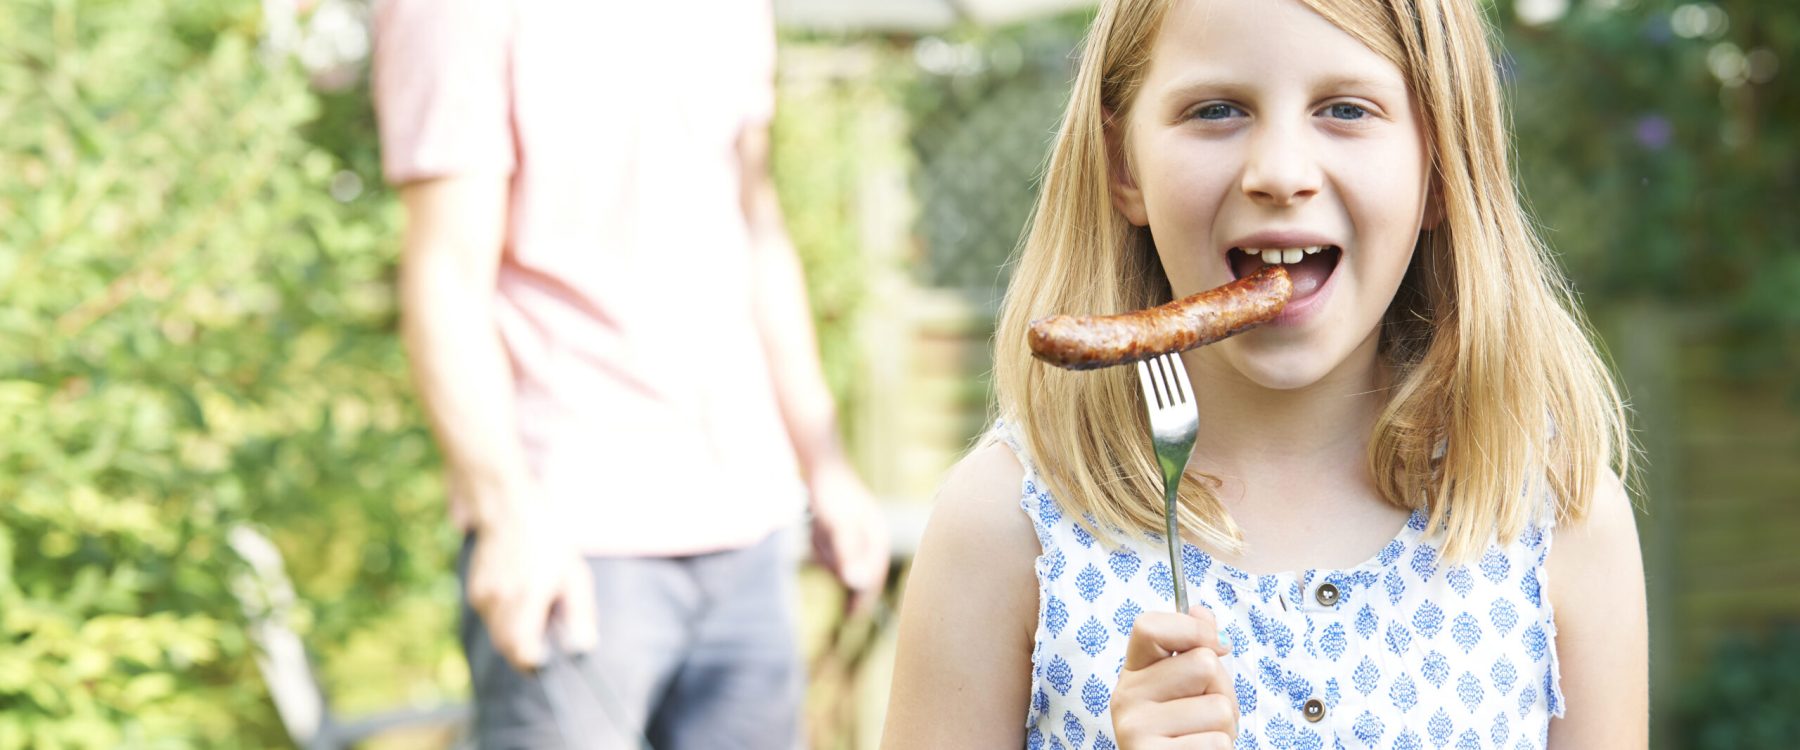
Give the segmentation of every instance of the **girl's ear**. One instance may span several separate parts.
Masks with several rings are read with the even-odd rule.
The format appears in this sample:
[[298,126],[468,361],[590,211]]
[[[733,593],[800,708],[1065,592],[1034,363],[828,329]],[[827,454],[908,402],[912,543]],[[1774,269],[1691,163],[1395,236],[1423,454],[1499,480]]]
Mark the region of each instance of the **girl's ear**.
[[1131,172],[1126,152],[1124,128],[1114,116],[1112,110],[1104,110],[1104,131],[1108,160],[1108,187],[1114,207],[1132,224],[1140,227],[1147,226],[1148,220],[1142,194]]

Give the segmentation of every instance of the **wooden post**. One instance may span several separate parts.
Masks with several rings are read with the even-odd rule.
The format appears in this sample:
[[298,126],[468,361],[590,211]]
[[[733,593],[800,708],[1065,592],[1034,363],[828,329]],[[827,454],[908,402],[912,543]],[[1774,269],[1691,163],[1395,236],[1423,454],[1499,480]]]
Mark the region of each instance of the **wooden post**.
[[896,396],[903,391],[910,355],[906,315],[911,287],[906,268],[912,240],[912,224],[916,213],[909,188],[911,177],[907,157],[907,121],[898,101],[884,98],[880,107],[869,107],[859,113],[865,158],[860,162],[856,209],[859,239],[870,276],[867,282],[869,301],[859,326],[860,372],[865,388],[853,409],[858,459],[873,489],[890,502],[911,501],[911,497],[897,497],[902,481],[895,457],[902,452],[901,412],[907,406]]

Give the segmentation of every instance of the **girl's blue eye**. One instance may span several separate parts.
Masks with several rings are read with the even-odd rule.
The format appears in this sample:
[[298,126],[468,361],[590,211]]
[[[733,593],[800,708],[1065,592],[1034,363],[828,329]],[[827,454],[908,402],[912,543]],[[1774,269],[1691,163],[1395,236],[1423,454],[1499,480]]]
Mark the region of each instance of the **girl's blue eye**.
[[1230,118],[1238,109],[1232,105],[1221,103],[1204,104],[1193,111],[1190,116],[1195,119],[1210,120],[1220,120]]
[[1338,103],[1330,106],[1327,111],[1332,118],[1343,120],[1359,120],[1367,116],[1369,112],[1360,106],[1349,103]]

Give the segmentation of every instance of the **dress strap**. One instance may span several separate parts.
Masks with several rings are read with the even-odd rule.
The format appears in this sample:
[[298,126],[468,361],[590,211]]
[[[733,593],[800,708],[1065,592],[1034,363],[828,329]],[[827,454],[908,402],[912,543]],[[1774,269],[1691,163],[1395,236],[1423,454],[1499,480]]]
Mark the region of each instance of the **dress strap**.
[[983,439],[984,442],[995,441],[1003,442],[1011,449],[1024,470],[1027,480],[1034,479],[1038,473],[1033,459],[1024,442],[1015,422],[1002,417],[995,420]]

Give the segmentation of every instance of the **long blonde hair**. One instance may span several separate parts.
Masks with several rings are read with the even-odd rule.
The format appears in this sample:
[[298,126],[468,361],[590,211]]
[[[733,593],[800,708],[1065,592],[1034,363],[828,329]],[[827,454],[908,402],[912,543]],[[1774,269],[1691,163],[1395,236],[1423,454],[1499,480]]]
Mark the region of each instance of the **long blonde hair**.
[[[1401,69],[1421,110],[1441,224],[1422,234],[1405,278],[1382,323],[1382,355],[1395,373],[1389,398],[1372,431],[1368,460],[1380,493],[1397,507],[1428,510],[1431,528],[1445,527],[1444,554],[1455,561],[1480,553],[1491,539],[1511,540],[1537,517],[1549,492],[1557,523],[1581,520],[1603,471],[1628,472],[1630,448],[1622,400],[1581,319],[1571,293],[1526,216],[1511,174],[1506,122],[1488,40],[1489,28],[1472,0],[1300,0]],[[1104,0],[1089,32],[1067,109],[1052,151],[1040,195],[996,329],[995,383],[1000,415],[1014,424],[1047,488],[1097,530],[1161,528],[1160,475],[1150,448],[1141,396],[1132,367],[1074,373],[1035,361],[1026,347],[1028,322],[1053,313],[1115,313],[1167,302],[1172,292],[1144,229],[1132,225],[1112,207],[1108,188],[1107,113],[1122,120],[1134,101],[1170,0]],[[1181,491],[1182,523],[1215,548],[1238,551],[1243,538],[1215,495],[1216,482],[1191,468]]]

